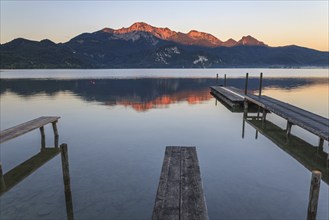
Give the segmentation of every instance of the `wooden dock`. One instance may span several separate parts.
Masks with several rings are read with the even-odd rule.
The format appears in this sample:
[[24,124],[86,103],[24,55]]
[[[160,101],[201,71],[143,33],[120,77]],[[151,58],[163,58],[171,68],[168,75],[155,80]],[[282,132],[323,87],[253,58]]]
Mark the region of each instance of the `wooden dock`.
[[211,93],[223,101],[227,104],[232,107],[239,106],[243,106],[246,110],[250,104],[255,105],[262,109],[263,116],[265,120],[267,112],[271,112],[287,120],[287,135],[289,136],[291,132],[292,125],[297,125],[302,128],[316,135],[320,138],[319,141],[319,147],[323,148],[324,140],[329,141],[329,119],[318,115],[300,108],[273,98],[267,96],[261,95],[262,77],[261,73],[260,82],[259,95],[255,95],[247,91],[248,81],[248,73],[246,76],[246,83],[244,91],[234,87],[220,86],[211,86]]
[[210,88],[213,95],[223,101],[228,105],[233,108],[238,107],[242,107],[244,102],[244,95],[243,91],[234,87],[216,86],[211,86]]
[[259,96],[251,94],[245,95],[246,101],[253,103],[287,120],[287,135],[290,135],[292,125],[297,125],[302,128],[320,137],[319,146],[323,145],[323,140],[329,140],[329,119],[323,117],[292,105],[267,96]]
[[164,159],[157,193],[152,218],[154,220],[207,220],[208,216],[204,193],[203,192],[202,182],[200,172],[197,155],[195,147],[166,147]]
[[58,132],[56,123],[60,117],[56,116],[43,116],[32,120],[18,125],[7,129],[0,132],[0,143],[3,143],[10,140],[14,138],[22,135],[36,129],[40,129],[41,137],[41,144],[44,149],[45,145],[45,137],[44,126],[50,123],[51,123],[53,128],[55,140],[54,143],[55,147],[58,147]]

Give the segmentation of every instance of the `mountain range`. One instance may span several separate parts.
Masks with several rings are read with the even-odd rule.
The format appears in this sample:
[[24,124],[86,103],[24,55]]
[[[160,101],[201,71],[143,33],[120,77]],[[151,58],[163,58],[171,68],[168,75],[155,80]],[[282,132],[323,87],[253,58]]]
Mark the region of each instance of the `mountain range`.
[[107,28],[91,33],[83,33],[64,43],[55,43],[49,40],[35,41],[19,38],[0,45],[0,53],[1,69],[30,68],[206,68],[239,67],[303,67],[307,66],[324,67],[329,67],[329,53],[293,45],[280,47],[272,47],[250,36],[245,36],[238,41],[231,39],[223,41],[210,34],[194,30],[184,33],[173,31],[167,28],[158,28],[142,22],[137,22],[127,28],[115,29]]

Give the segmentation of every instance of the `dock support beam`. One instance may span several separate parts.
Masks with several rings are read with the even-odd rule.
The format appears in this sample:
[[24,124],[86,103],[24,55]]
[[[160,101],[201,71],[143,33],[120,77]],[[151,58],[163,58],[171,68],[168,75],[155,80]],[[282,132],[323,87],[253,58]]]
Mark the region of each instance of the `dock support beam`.
[[321,179],[321,172],[319,171],[312,171],[311,186],[310,185],[309,200],[308,209],[307,220],[316,220],[317,208],[319,196],[320,187]]
[[242,139],[244,139],[245,131],[245,120],[247,120],[247,116],[248,112],[247,113],[246,109],[244,109],[243,118],[242,123],[243,121],[242,126]]
[[291,129],[293,124],[291,122],[287,121],[287,125],[286,132],[288,133],[286,133],[288,137],[289,137],[291,133]]
[[[244,94],[247,95],[248,83],[248,73],[246,73],[245,87]],[[244,100],[244,110],[247,111],[248,109],[248,102],[246,98]]]
[[59,138],[57,126],[57,121],[53,122],[52,121],[52,125],[54,133],[54,145],[57,149],[58,147],[58,140]]
[[72,193],[71,195],[70,181],[69,166],[68,155],[67,144],[62,144],[60,145],[61,153],[62,168],[64,185],[65,198],[67,215],[67,219],[69,220],[73,220],[74,218],[73,212]]
[[248,73],[246,73],[245,87],[245,89],[244,94],[247,95],[248,83]]
[[263,108],[262,116],[262,120],[265,121],[266,119],[266,117],[267,113],[265,108]]
[[6,185],[4,179],[2,167],[2,165],[0,162],[0,192],[4,192],[6,189]]
[[244,101],[244,111],[248,111],[248,102],[246,98]]
[[226,88],[227,83],[226,85],[226,74],[224,74],[224,85]]
[[322,138],[319,139],[319,144],[318,145],[319,149],[323,151],[324,139]]
[[261,96],[262,90],[262,83],[263,73],[260,73],[260,77],[259,86],[259,98]]
[[45,136],[44,126],[42,126],[41,128],[40,126],[41,140],[41,148],[44,149],[46,147]]

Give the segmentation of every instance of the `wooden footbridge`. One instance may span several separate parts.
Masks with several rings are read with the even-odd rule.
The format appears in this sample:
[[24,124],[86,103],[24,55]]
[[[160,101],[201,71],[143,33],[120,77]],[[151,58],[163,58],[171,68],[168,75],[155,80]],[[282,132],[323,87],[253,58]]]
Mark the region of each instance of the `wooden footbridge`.
[[271,112],[287,120],[287,126],[286,130],[288,137],[290,134],[292,125],[296,125],[314,134],[319,137],[319,147],[323,147],[324,140],[329,141],[329,119],[300,108],[273,98],[267,96],[261,95],[262,87],[262,73],[260,79],[259,94],[257,95],[248,92],[248,73],[246,76],[245,91],[233,87],[221,86],[215,86],[211,87],[211,93],[218,98],[222,100],[231,106],[244,106],[245,109],[248,109],[248,104],[253,104],[257,106],[262,109],[263,117],[265,120],[267,112]]

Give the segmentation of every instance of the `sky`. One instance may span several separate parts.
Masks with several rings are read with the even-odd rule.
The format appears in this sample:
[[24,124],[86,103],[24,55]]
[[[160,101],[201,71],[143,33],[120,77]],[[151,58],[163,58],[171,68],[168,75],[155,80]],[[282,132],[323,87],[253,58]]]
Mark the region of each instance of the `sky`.
[[308,1],[285,1],[281,0],[249,1],[164,1],[109,1],[105,0],[101,1],[75,0],[70,1],[58,0],[33,1],[25,0],[0,0],[1,23],[0,44],[5,43],[20,37],[32,40],[50,39],[55,42],[65,42],[82,33],[97,31],[105,27],[116,29],[123,27],[128,27],[135,22],[145,22],[156,27],[167,27],[174,31],[186,33],[193,29],[211,34],[223,41],[232,38],[239,41],[243,36],[250,35],[270,46],[277,46],[296,45],[329,52],[329,0],[318,1],[314,0]]

